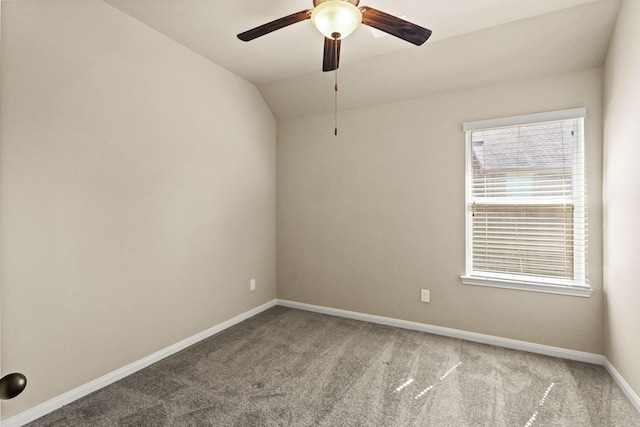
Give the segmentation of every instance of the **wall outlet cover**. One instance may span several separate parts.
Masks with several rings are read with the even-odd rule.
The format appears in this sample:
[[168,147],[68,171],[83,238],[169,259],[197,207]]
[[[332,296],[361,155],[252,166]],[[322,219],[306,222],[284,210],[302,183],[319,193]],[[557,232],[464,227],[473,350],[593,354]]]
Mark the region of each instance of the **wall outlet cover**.
[[430,291],[428,290],[422,289],[421,292],[421,301],[426,303],[430,302]]

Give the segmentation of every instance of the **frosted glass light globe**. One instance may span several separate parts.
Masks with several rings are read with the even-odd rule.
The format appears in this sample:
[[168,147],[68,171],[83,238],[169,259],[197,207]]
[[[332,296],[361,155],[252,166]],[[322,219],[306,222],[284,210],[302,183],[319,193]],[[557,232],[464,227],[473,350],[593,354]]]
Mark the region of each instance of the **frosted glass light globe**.
[[315,27],[326,37],[333,40],[336,34],[338,39],[345,38],[358,28],[362,21],[362,12],[353,4],[347,1],[341,0],[330,0],[316,6],[313,10],[311,16],[311,20]]

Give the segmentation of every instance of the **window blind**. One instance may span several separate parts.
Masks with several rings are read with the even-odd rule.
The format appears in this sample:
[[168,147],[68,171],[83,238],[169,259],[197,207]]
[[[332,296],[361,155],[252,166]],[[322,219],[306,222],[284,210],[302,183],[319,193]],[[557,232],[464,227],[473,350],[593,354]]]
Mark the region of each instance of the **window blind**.
[[582,117],[568,118],[500,127],[485,128],[475,125],[473,130],[467,130],[467,275],[534,283],[573,286],[587,286],[586,273],[587,230],[586,209],[586,186],[584,168],[584,137]]

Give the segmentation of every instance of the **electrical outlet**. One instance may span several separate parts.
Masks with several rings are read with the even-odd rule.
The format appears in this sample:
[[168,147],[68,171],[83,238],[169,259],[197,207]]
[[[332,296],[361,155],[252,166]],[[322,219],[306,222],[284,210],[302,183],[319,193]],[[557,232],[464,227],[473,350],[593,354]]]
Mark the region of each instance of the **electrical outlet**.
[[421,292],[421,301],[426,303],[430,302],[430,291],[428,290],[422,289]]
[[253,291],[256,289],[256,281],[255,279],[251,279],[250,282],[250,290]]

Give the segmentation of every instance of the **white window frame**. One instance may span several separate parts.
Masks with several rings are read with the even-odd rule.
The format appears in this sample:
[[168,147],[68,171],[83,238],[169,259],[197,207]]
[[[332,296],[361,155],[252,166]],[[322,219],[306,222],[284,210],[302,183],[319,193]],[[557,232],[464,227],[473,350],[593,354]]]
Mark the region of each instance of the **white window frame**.
[[[577,274],[574,280],[542,278],[522,278],[504,274],[483,272],[479,274],[473,271],[472,199],[471,182],[471,168],[472,156],[471,131],[525,125],[572,119],[586,119],[586,108],[572,109],[496,119],[467,122],[463,125],[466,146],[465,155],[466,161],[465,165],[466,239],[466,274],[461,277],[462,283],[468,285],[484,286],[584,297],[590,297],[592,289],[588,284],[586,276],[586,226],[576,228],[574,237],[575,259],[576,264],[574,268]],[[585,188],[574,188],[573,203],[577,204],[582,203],[585,218],[579,218],[583,224],[586,219],[586,205]],[[584,158],[584,138],[578,154],[581,164],[581,170],[577,173],[584,175],[585,171]],[[576,253],[581,244],[582,254]],[[579,130],[584,136],[584,129]]]

